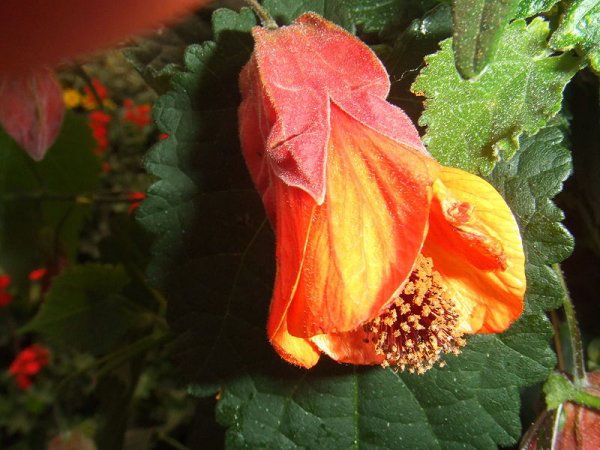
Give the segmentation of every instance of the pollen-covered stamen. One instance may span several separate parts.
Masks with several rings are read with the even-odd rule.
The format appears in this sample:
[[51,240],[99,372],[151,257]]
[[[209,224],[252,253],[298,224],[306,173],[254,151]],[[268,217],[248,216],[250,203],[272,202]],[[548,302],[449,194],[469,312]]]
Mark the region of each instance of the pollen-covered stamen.
[[[400,370],[407,369],[411,372],[423,373],[434,366],[444,352],[458,354],[465,341],[457,328],[459,318],[452,300],[443,285],[441,277],[433,268],[432,259],[419,255],[412,273],[402,291],[391,306],[380,316],[363,326],[369,340],[375,345],[376,353],[384,356],[382,367],[391,366]],[[445,365],[441,361],[440,366]]]

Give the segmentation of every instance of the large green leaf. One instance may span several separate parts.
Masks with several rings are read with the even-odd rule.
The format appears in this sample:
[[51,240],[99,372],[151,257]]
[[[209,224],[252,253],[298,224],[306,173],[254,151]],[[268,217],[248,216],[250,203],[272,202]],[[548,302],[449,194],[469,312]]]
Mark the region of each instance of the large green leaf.
[[40,266],[41,262],[59,256],[74,257],[83,221],[89,210],[89,206],[76,203],[77,194],[93,192],[99,184],[100,162],[91,150],[96,146],[84,118],[67,113],[60,136],[41,162],[33,162],[8,135],[0,131],[0,265],[18,278],[24,279],[29,271]]
[[552,51],[545,46],[549,30],[547,22],[535,18],[528,26],[523,20],[517,20],[507,27],[499,44],[495,58],[476,80],[462,80],[455,68],[450,40],[443,41],[439,52],[426,59],[427,64],[412,87],[414,92],[426,96],[426,110],[418,123],[428,128],[424,141],[433,155],[447,165],[461,167],[472,172],[489,173],[500,156],[510,158],[519,147],[519,137],[523,132],[533,136],[547,121],[559,111],[564,87],[579,67],[579,60],[568,54],[552,56]]
[[453,0],[453,16],[454,30],[453,45],[456,68],[463,78],[473,78],[481,73],[493,57],[499,39],[505,26],[512,15],[512,11],[516,5],[516,0]]
[[[490,448],[513,444],[520,434],[519,389],[544,379],[556,362],[548,343],[552,329],[541,310],[559,303],[562,293],[555,278],[547,278],[547,264],[557,262],[569,252],[570,240],[557,223],[561,218],[550,202],[570,168],[563,148],[558,145],[559,136],[549,130],[524,140],[515,159],[499,164],[491,179],[507,197],[527,238],[529,288],[525,315],[504,334],[471,337],[462,354],[446,358],[447,367],[432,369],[424,375],[399,374],[376,367],[352,367],[325,360],[312,370],[299,370],[281,361],[267,342],[265,328],[274,270],[272,233],[245,170],[236,135],[237,75],[250,54],[252,44],[248,33],[255,20],[246,9],[239,14],[222,10],[213,15],[216,41],[190,47],[186,55],[188,72],[175,78],[174,89],[160,99],[154,112],[160,129],[171,136],[153,148],[147,158],[148,170],[158,178],[138,214],[145,227],[157,234],[150,271],[153,280],[162,287],[169,301],[168,317],[175,337],[173,353],[199,396],[220,392],[216,418],[227,428],[227,448],[418,448]],[[543,235],[535,231],[549,225],[559,231]],[[511,182],[515,170],[521,183]]]
[[37,314],[22,330],[29,332],[37,332],[48,338],[65,345],[96,354],[104,353],[124,334],[137,317],[137,307],[121,294],[129,279],[123,267],[91,264],[71,267],[55,278],[42,306]]
[[585,54],[592,69],[600,74],[600,0],[574,0],[570,4],[563,16],[558,28],[552,36],[549,43],[552,48],[563,51],[577,48],[581,53]]

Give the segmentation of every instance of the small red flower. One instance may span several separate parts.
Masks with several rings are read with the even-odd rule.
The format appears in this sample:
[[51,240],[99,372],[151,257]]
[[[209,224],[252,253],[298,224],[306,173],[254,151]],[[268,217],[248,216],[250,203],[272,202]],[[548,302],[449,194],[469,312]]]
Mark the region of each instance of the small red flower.
[[112,170],[112,168],[109,162],[106,161],[102,163],[102,172],[106,174],[111,172]]
[[165,133],[160,133],[158,137],[158,139],[162,141],[163,140],[168,138],[169,136],[169,134]]
[[125,108],[125,113],[123,119],[125,122],[129,122],[135,124],[141,128],[152,123],[151,114],[151,106],[147,103],[139,105],[134,104],[133,100],[129,99],[124,99],[123,105]]
[[134,213],[136,209],[140,206],[142,200],[146,199],[146,194],[143,192],[132,192],[128,193],[128,198],[131,202],[128,209],[128,213],[130,214]]
[[[102,100],[107,99],[108,93],[106,86],[98,79],[95,78],[90,81],[95,90],[99,98]],[[89,86],[84,86],[84,93],[86,96],[93,97],[93,93]]]
[[49,361],[49,353],[48,349],[38,344],[33,344],[20,352],[11,364],[8,370],[15,377],[18,387],[23,390],[28,389],[32,383],[31,378],[41,371],[42,368],[48,365]]
[[5,274],[6,275],[0,275],[0,307],[4,307],[11,303],[13,299],[13,296],[5,290],[11,285],[11,279],[9,275]]
[[47,269],[42,267],[32,271],[29,273],[28,277],[30,281],[40,281],[47,273]]
[[92,111],[89,116],[89,125],[92,130],[92,134],[95,140],[97,145],[93,152],[97,155],[103,153],[108,147],[109,143],[108,138],[108,126],[112,120],[112,116],[102,111]]

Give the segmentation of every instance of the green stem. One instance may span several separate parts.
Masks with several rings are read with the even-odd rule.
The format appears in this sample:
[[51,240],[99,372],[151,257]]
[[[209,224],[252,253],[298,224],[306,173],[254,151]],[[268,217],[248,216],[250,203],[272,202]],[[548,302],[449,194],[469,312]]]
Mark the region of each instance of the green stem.
[[600,397],[585,391],[581,390],[577,390],[577,391],[572,401],[580,405],[600,410]]
[[587,377],[585,369],[585,363],[583,347],[581,336],[573,305],[564,276],[559,264],[554,264],[553,268],[559,278],[562,287],[564,291],[563,302],[563,306],[569,332],[569,338],[572,350],[573,366],[573,373],[574,381],[576,386],[587,386]]
[[268,29],[277,29],[278,25],[273,18],[263,6],[259,4],[257,0],[244,0],[248,5],[255,13],[259,18],[261,20],[262,26]]

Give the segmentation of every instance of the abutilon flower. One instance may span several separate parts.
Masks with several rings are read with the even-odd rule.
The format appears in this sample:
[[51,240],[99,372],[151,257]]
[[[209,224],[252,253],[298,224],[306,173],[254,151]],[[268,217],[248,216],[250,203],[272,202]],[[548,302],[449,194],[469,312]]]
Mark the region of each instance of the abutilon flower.
[[495,333],[506,329],[522,312],[525,286],[523,249],[517,224],[505,201],[485,180],[461,170],[442,166],[428,154],[408,116],[385,100],[391,87],[384,67],[368,47],[339,27],[310,12],[289,26],[273,30],[254,28],[255,51],[239,78],[243,100],[239,110],[240,134],[244,157],[276,234],[276,278],[267,327],[268,336],[275,349],[287,361],[306,368],[314,366],[323,352],[339,362],[382,365],[421,373],[433,366],[445,352],[458,353],[466,333]]

